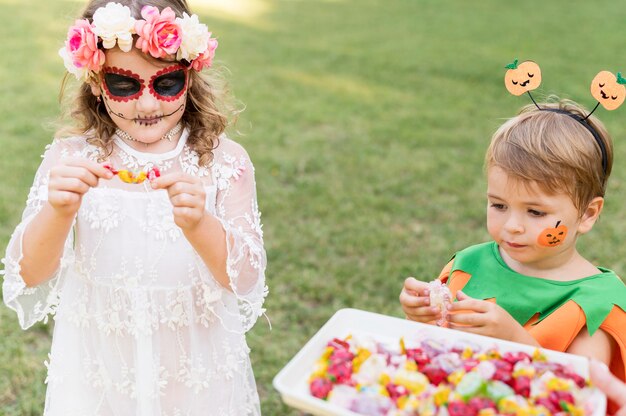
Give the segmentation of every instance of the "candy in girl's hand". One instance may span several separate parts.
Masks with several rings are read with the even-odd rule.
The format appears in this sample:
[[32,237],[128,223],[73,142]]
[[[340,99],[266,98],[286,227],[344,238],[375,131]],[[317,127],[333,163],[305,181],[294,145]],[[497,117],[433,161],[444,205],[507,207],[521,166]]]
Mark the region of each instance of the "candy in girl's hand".
[[135,174],[131,171],[127,170],[117,170],[108,163],[101,165],[110,171],[115,175],[117,175],[123,182],[128,183],[135,184],[139,184],[143,182],[148,178],[152,180],[160,176],[160,172],[157,167],[153,167],[146,173],[145,171],[141,171],[137,174]]
[[109,163],[104,163],[102,166],[106,169],[108,170],[114,175],[118,174],[118,171],[112,167]]
[[148,172],[148,179],[151,181],[161,176],[158,167],[154,166]]
[[429,283],[429,290],[430,306],[438,307],[440,309],[442,316],[436,323],[439,327],[446,321],[447,311],[448,313],[447,307],[451,302],[452,297],[450,291],[447,286],[443,284],[440,280],[434,280]]

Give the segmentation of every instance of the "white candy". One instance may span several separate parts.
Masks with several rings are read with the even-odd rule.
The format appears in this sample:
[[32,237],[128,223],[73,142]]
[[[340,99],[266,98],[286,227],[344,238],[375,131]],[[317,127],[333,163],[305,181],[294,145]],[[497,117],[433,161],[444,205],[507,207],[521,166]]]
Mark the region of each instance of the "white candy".
[[439,327],[445,323],[447,314],[448,312],[447,305],[451,303],[452,296],[449,288],[445,285],[439,280],[434,280],[429,283],[429,289],[430,307],[435,306],[439,308],[441,312],[442,316],[436,323]]

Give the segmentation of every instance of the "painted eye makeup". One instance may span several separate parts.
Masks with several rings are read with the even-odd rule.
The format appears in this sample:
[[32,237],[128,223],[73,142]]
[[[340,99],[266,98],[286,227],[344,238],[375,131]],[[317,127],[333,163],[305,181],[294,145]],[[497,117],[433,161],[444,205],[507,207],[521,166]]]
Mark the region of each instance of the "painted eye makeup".
[[[126,70],[121,69],[114,67],[109,67],[104,69],[104,87],[110,98],[115,101],[121,101],[125,102],[136,99],[140,97],[145,87],[145,82],[138,75]],[[174,65],[159,71],[151,78],[148,87],[151,94],[156,98],[163,101],[172,101],[176,100],[182,96],[186,89],[187,83],[187,72],[181,65]]]
[[187,85],[187,74],[185,70],[178,65],[177,65],[164,69],[158,72],[151,78],[149,87],[151,92],[156,98],[167,101],[173,101],[178,99],[184,92]]
[[131,72],[114,67],[105,68],[104,79],[104,86],[111,99],[115,101],[127,101],[132,100],[140,96],[144,87],[144,82],[138,75]]

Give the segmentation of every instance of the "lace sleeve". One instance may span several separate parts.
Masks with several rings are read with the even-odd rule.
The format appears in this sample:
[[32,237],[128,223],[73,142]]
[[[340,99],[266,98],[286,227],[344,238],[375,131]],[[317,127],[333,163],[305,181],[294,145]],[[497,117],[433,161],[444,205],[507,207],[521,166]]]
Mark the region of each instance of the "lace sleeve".
[[266,254],[264,247],[261,221],[257,201],[254,168],[245,150],[234,142],[230,141],[227,150],[217,150],[213,170],[214,179],[218,189],[216,205],[216,213],[226,233],[227,251],[227,271],[230,281],[230,286],[238,301],[241,322],[245,331],[249,330],[264,311],[262,306],[269,289],[265,285]]
[[49,171],[50,169],[66,151],[57,140],[47,147],[43,160],[35,176],[34,181],[29,193],[26,205],[21,221],[13,233],[8,244],[5,256],[1,261],[4,265],[3,298],[5,304],[16,312],[21,327],[25,329],[40,321],[47,322],[48,315],[55,312],[59,297],[59,281],[73,258],[73,236],[71,232],[66,241],[64,250],[58,270],[44,282],[35,287],[27,287],[21,275],[20,264],[23,254],[22,240],[24,232],[30,222],[41,209],[47,200]]

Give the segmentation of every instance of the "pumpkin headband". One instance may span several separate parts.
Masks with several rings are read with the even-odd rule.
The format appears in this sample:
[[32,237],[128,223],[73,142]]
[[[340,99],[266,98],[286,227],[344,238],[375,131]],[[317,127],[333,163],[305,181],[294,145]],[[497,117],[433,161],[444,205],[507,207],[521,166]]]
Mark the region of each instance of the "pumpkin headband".
[[588,122],[588,118],[593,114],[600,104],[607,110],[613,110],[619,107],[626,98],[626,81],[619,72],[615,75],[608,71],[600,71],[593,79],[591,85],[591,94],[598,102],[592,111],[584,117],[564,110],[540,107],[529,92],[539,87],[541,80],[541,71],[539,65],[532,61],[525,61],[519,64],[516,58],[513,63],[506,65],[507,71],[505,75],[505,86],[510,93],[517,96],[527,93],[537,108],[542,111],[548,111],[566,115],[577,121],[590,132],[600,149],[601,153],[603,173],[607,174],[608,160],[606,146],[596,129]]
[[142,19],[136,20],[131,15],[131,10],[126,6],[111,1],[103,7],[98,8],[93,15],[91,22],[87,19],[76,20],[74,25],[69,28],[65,45],[59,51],[59,55],[63,58],[66,69],[80,80],[87,81],[103,69],[105,58],[104,50],[117,46],[124,52],[129,52],[134,47],[157,59],[173,55],[177,61],[197,71],[211,66],[218,43],[208,30],[206,25],[199,23],[197,15],[184,13],[182,18],[177,17],[169,6],[160,11],[155,6],[144,6],[141,11]]

